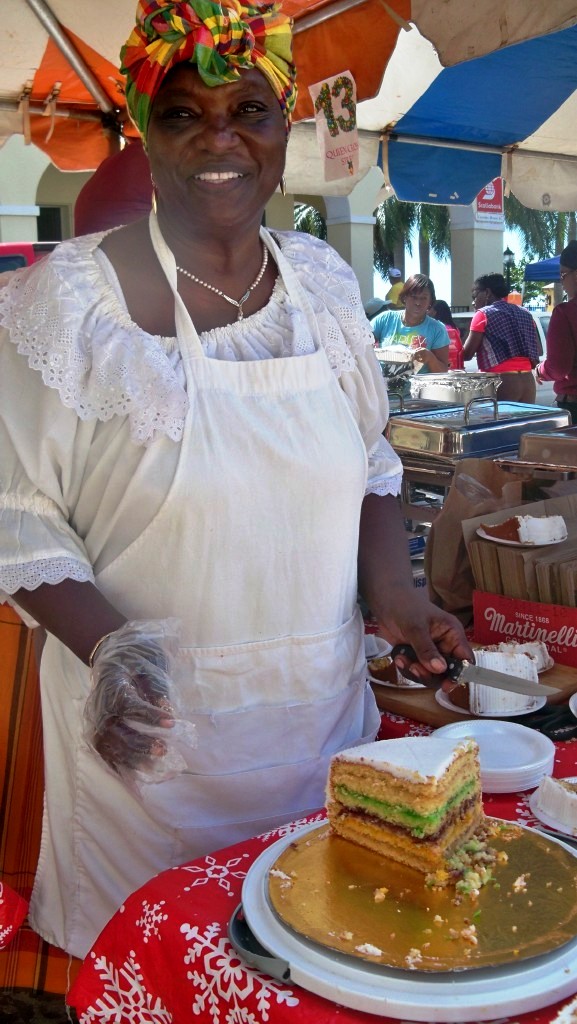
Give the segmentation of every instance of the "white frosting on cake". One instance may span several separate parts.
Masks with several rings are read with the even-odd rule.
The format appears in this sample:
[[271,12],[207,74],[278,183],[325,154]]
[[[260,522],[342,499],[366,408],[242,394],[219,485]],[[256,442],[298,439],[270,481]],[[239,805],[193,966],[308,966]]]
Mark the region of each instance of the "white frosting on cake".
[[456,740],[443,737],[404,737],[395,739],[378,741],[344,750],[335,755],[333,760],[364,763],[377,770],[381,770],[401,779],[406,779],[417,784],[425,784],[433,778],[440,778],[462,750],[478,749],[478,745],[471,739]]
[[[530,711],[536,707],[539,698],[484,685],[479,683],[469,683],[469,706],[472,714],[505,714],[514,711]],[[539,683],[536,661],[519,652],[515,649],[506,651],[481,649],[475,651],[475,661],[478,666],[526,679]]]
[[565,539],[567,535],[567,529],[564,517],[557,515],[540,517],[526,516],[517,516],[519,540],[524,543],[539,544],[552,542]]
[[488,651],[500,651],[504,653],[517,653],[522,654],[534,660],[538,672],[542,671],[551,667],[554,663],[549,653],[546,645],[541,641],[535,641],[524,643],[508,642],[504,641],[496,645],[484,649]]
[[[540,782],[535,797],[536,809],[541,811],[548,816],[577,835],[577,790],[571,789],[568,781],[555,779],[546,775]],[[577,786],[576,782],[572,779],[573,785]]]

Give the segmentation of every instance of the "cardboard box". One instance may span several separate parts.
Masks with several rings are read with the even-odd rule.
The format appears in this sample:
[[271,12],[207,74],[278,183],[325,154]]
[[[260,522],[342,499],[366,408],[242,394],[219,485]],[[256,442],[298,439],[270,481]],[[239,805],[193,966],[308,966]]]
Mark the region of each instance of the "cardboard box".
[[577,608],[520,600],[476,590],[473,594],[473,640],[485,646],[504,641],[527,642],[539,639],[544,642],[554,660],[560,664],[577,668]]

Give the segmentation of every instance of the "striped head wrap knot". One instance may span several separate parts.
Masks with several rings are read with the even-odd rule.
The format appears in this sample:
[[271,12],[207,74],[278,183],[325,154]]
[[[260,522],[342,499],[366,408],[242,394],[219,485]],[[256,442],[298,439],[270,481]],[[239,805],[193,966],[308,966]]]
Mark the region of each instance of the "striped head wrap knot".
[[181,62],[188,62],[194,65],[206,85],[213,87],[236,81],[242,69],[258,68],[267,79],[281,106],[288,134],[291,116],[296,102],[296,72],[292,59],[291,19],[280,12],[280,3],[255,0],[251,3],[243,3],[238,0],[224,0],[220,3],[209,0],[139,0],[135,27],[120,53],[121,71],[126,77],[126,99],[129,112],[141,135],[145,139],[154,99],[169,70]]

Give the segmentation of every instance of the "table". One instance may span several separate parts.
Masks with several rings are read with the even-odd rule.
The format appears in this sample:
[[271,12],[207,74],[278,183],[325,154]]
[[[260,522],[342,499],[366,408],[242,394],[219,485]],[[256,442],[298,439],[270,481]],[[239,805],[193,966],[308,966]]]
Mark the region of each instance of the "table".
[[[388,1018],[344,1008],[289,983],[279,982],[245,965],[227,940],[227,922],[240,900],[243,880],[256,857],[279,838],[300,829],[304,823],[324,820],[323,812],[161,873],[134,893],[115,914],[89,953],[67,998],[76,1011],[81,1024],[103,1024],[110,1021],[131,1021],[135,1024],[176,1024],[194,1019],[213,1024],[392,1024]],[[529,808],[529,793],[485,795],[486,814],[536,825]],[[383,714],[379,738],[431,734],[430,727],[393,714]],[[554,774],[559,777],[577,775],[577,739],[557,744]],[[514,1017],[515,1024],[552,1024],[563,1003]]]

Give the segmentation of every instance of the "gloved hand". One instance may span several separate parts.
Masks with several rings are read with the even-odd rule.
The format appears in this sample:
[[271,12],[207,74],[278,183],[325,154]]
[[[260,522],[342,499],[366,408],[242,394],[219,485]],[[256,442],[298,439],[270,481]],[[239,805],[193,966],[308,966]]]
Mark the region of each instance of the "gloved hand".
[[[102,641],[95,649],[92,666],[92,690],[85,706],[85,735],[88,742],[110,767],[122,775],[127,769],[155,782],[171,776],[183,768],[183,760],[174,748],[173,740],[183,731],[174,729],[178,711],[178,701],[171,678],[172,663],[177,650],[177,621],[171,619],[155,621],[129,621]],[[190,742],[193,727],[189,725],[188,738]]]

